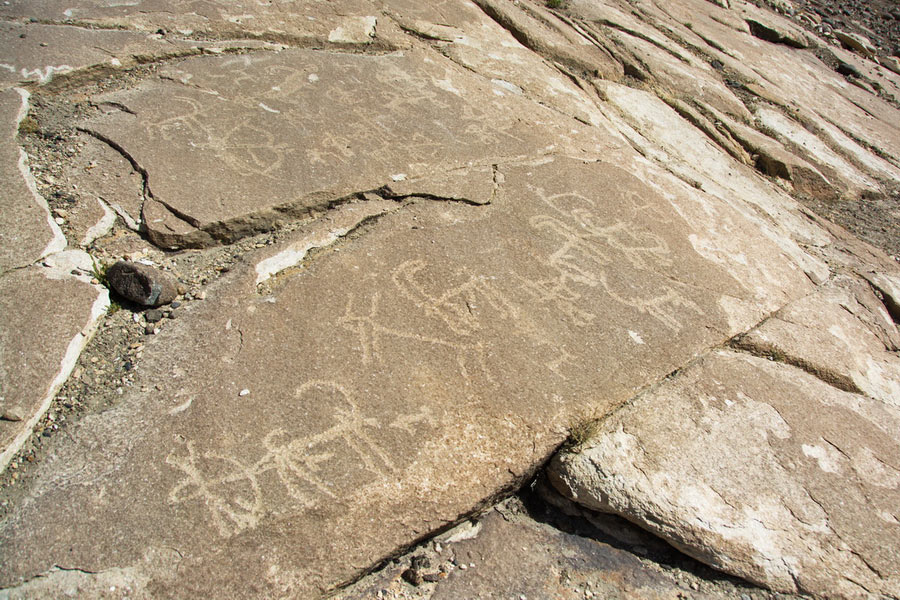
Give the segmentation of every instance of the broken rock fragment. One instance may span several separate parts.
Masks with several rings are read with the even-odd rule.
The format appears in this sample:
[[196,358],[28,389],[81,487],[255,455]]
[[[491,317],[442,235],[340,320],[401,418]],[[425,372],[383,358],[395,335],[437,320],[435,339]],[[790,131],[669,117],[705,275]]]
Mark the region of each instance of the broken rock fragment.
[[80,252],[53,254],[53,266],[33,266],[0,275],[0,472],[2,472],[26,441],[50,405],[57,391],[73,369],[80,352],[96,330],[100,318],[109,304],[106,290],[86,282],[84,277],[73,276],[70,259],[88,256]]
[[777,591],[806,593],[829,598],[886,598],[900,595],[900,523],[897,518],[900,501],[900,443],[900,412],[894,404],[836,388],[804,370],[775,361],[724,350],[712,353],[607,419],[585,450],[555,458],[549,470],[555,486],[564,494],[589,508],[618,514],[659,535],[684,552],[716,568]]
[[145,306],[159,306],[171,303],[178,295],[178,283],[176,278],[162,270],[146,265],[125,261],[119,261],[109,268],[106,275],[110,286],[113,290],[126,299]]

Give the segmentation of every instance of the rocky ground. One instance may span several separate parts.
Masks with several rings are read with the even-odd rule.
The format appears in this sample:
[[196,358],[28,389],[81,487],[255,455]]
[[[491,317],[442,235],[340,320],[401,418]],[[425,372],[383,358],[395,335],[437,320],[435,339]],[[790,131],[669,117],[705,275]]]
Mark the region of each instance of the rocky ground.
[[[843,47],[835,32],[840,31],[862,36],[871,43],[876,56],[885,64],[896,65],[900,54],[900,9],[895,2],[887,1],[873,2],[851,1],[832,2],[811,0],[801,0],[784,6],[776,2],[768,5],[771,9],[790,17],[809,31]],[[900,255],[900,247],[897,242],[900,232],[896,229],[897,217],[900,212],[900,190],[895,189],[885,196],[863,197],[856,203],[824,202],[809,198],[805,201],[818,213],[840,224],[862,238],[896,256]],[[851,82],[866,82],[879,91],[880,84],[838,58],[827,46],[816,49],[816,55],[824,62],[842,74]],[[883,94],[888,101],[897,102],[890,94]]]
[[[560,3],[449,0],[425,5],[401,0],[232,6],[217,2],[128,4],[12,1],[0,8],[0,106],[2,110],[0,248],[0,597],[670,598],[897,598],[900,480],[900,245],[900,74],[893,68],[899,23],[891,2],[575,1]],[[113,265],[121,260],[151,274],[149,286],[129,299]]]

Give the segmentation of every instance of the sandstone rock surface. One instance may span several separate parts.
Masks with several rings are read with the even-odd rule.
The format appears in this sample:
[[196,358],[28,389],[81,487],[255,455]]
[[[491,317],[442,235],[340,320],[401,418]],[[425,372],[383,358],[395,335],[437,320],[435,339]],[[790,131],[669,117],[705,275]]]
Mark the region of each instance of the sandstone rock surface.
[[[71,372],[80,352],[93,333],[109,302],[107,291],[88,283],[88,272],[82,271],[80,277],[72,277],[71,272],[73,265],[84,269],[91,262],[86,254],[75,252],[54,255],[45,260],[46,266],[35,266],[5,274],[0,279],[0,311],[3,315],[3,324],[0,328],[0,438],[0,469],[4,468],[29,436],[38,419],[46,412],[56,392]],[[46,308],[49,304],[55,309],[48,316]]]
[[[385,214],[360,238],[318,258],[296,276],[283,279],[265,297],[256,293],[257,270],[249,265],[212,288],[205,304],[158,337],[143,357],[157,394],[130,393],[120,408],[86,420],[46,465],[56,484],[41,489],[3,531],[3,547],[15,550],[3,574],[43,572],[57,562],[58,551],[97,571],[142,561],[147,550],[174,547],[194,558],[174,572],[152,576],[153,583],[172,590],[213,584],[235,596],[246,594],[247,573],[261,583],[261,596],[287,589],[304,596],[344,580],[410,536],[419,535],[519,481],[565,437],[565,425],[589,407],[611,408],[706,347],[723,342],[756,318],[758,305],[781,301],[783,288],[797,293],[812,284],[785,256],[782,285],[749,289],[716,262],[695,251],[689,239],[692,227],[657,193],[616,165],[557,158],[497,167],[504,181],[495,199],[487,206],[428,200]],[[134,493],[143,498],[141,518],[124,521],[113,518],[131,504]],[[64,512],[36,532],[31,521],[48,510]],[[225,568],[215,557],[224,547],[241,569]],[[783,255],[774,243],[760,261]],[[310,546],[307,541],[325,529],[331,533]],[[92,490],[98,484],[106,490],[100,503]],[[628,263],[627,276],[612,267]],[[347,562],[330,559],[339,549]],[[195,356],[218,357],[197,364]]]
[[600,432],[578,453],[558,456],[550,470],[556,486],[568,496],[591,508],[620,514],[654,532],[691,555],[718,568],[775,589],[848,599],[898,595],[898,522],[896,514],[900,501],[900,466],[897,462],[900,427],[897,384],[896,327],[879,302],[836,289],[804,298],[760,325],[737,344],[765,358],[722,350],[710,354],[603,421]]
[[[812,212],[826,213],[894,255],[899,253],[900,123],[894,74],[779,15],[739,0],[572,0],[555,9],[533,0],[219,2],[11,0],[0,7],[0,116],[6,130],[0,145],[0,387],[4,411],[3,456],[11,465],[0,481],[0,593],[14,597],[106,594],[113,586],[131,597],[316,598],[336,591],[423,538],[464,519],[530,480],[577,424],[602,417],[594,442],[557,461],[557,477],[571,496],[640,523],[704,562],[773,589],[835,597],[897,596],[898,314],[900,282],[896,261]],[[124,261],[158,264],[188,288],[181,301],[150,312],[106,309],[107,295],[90,282],[92,265]],[[489,555],[517,537],[589,554],[582,542],[525,529],[507,535],[499,522],[483,546]],[[443,594],[486,594],[492,581],[456,578]],[[621,593],[667,593],[652,583],[619,582]],[[615,563],[640,579],[635,561],[613,552]],[[835,60],[853,66],[852,78],[833,70]],[[602,579],[599,562],[580,575]]]
[[4,210],[0,212],[0,274],[12,269],[26,266],[50,253],[64,249],[67,243],[56,223],[52,220],[45,201],[38,196],[28,167],[26,153],[15,143],[20,123],[27,115],[29,94],[24,89],[0,91],[0,108],[3,130],[0,145],[0,180],[4,193]]

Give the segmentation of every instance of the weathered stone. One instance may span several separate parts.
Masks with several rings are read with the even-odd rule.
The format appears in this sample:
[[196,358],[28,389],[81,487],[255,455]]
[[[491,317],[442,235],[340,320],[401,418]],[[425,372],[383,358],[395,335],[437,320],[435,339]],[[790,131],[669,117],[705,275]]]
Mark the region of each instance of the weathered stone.
[[97,197],[85,202],[80,202],[67,213],[64,218],[64,223],[71,232],[73,237],[79,240],[78,246],[87,247],[97,239],[109,233],[116,220],[116,212]]
[[79,278],[71,275],[74,266],[89,264],[90,258],[78,251],[68,257],[57,255],[52,267],[31,267],[3,274],[0,278],[0,367],[0,451],[0,472],[4,469],[31,433],[34,426],[45,413],[56,393],[73,368],[80,352],[92,335],[109,302],[106,290],[89,284],[84,271]]
[[[641,0],[640,7],[669,27],[673,18],[682,24],[676,28],[679,35],[701,47],[724,65],[726,72],[739,75],[743,87],[766,100],[783,107],[803,118],[804,122],[814,126],[839,125],[843,131],[853,131],[853,137],[881,151],[882,155],[900,156],[900,132],[892,109],[874,95],[853,86],[811,54],[782,45],[767,44],[741,31],[740,26],[746,27],[746,22],[736,23],[728,15],[739,11],[724,11],[703,0],[683,0],[661,3],[659,7],[651,0]],[[694,70],[695,85],[711,86],[719,84],[700,70]],[[782,28],[797,28],[788,19],[775,15],[766,15]],[[758,15],[760,10],[748,3],[741,3],[741,12],[748,15]],[[820,171],[826,165],[811,161]],[[837,144],[842,147],[847,140],[838,140]],[[868,157],[877,158],[871,151],[867,151]],[[836,53],[844,52],[839,48],[834,48]]]
[[763,19],[753,18],[748,18],[747,22],[751,32],[755,36],[766,41],[783,44],[796,48],[807,48],[809,45],[805,35],[792,32],[783,29]]
[[[842,280],[842,287],[832,287],[823,293],[818,293],[787,306],[740,340],[740,347],[761,355],[776,357],[782,361],[799,366],[832,385],[850,392],[862,394],[900,408],[900,360],[892,352],[900,347],[900,334],[885,308],[864,284],[855,283],[856,280]],[[849,313],[856,318],[847,318]]]
[[881,272],[866,273],[864,276],[881,295],[886,308],[893,319],[896,323],[900,323],[900,275]]
[[[575,600],[590,598],[630,597],[657,600],[678,598],[686,591],[673,576],[644,563],[635,555],[591,538],[563,532],[520,516],[508,516],[493,510],[479,521],[481,528],[476,538],[453,544],[454,556],[458,564],[469,566],[467,570],[455,569],[446,578],[439,581],[432,598],[436,600],[453,600],[463,598],[551,598]],[[691,592],[691,598],[711,600],[725,595]]]
[[110,288],[127,300],[146,306],[159,306],[171,303],[178,295],[178,281],[173,275],[152,266],[126,261],[118,261],[107,269],[106,275]]
[[[426,31],[434,30],[434,24],[428,26],[429,21],[413,20],[413,16],[425,16],[433,20],[453,25],[457,35],[445,35],[450,43],[441,49],[450,59],[466,68],[487,76],[492,79],[491,94],[500,98],[509,95],[525,95],[587,123],[598,124],[602,118],[590,99],[560,69],[555,68],[526,45],[533,41],[537,50],[548,56],[553,56],[561,48],[567,48],[570,54],[556,57],[565,64],[577,64],[613,78],[621,77],[622,70],[605,49],[592,44],[573,44],[570,37],[585,38],[568,28],[568,39],[558,31],[559,24],[557,17],[550,17],[552,25],[541,23],[518,8],[506,9],[506,3],[482,3],[485,13],[472,3],[456,1],[445,6],[437,14],[403,11],[411,16],[400,17],[408,29],[417,27]],[[540,30],[541,36],[537,39],[535,30]],[[496,22],[488,15],[494,15]]]
[[100,78],[111,72],[133,66],[139,62],[153,56],[162,57],[201,52],[196,44],[164,39],[160,36],[150,36],[141,33],[107,30],[93,30],[63,25],[23,24],[7,21],[0,24],[0,88],[27,83],[47,84],[60,76],[72,77],[77,76]]
[[362,17],[353,17],[348,19],[343,23],[329,32],[327,41],[338,44],[366,44],[371,42],[375,38],[377,19],[373,16],[366,16]]
[[[896,591],[860,563],[890,577],[896,512],[894,404],[898,335],[885,311],[897,315],[896,264],[795,203],[788,192],[858,203],[860,215],[888,213],[900,174],[900,132],[894,74],[840,47],[833,53],[860,73],[858,87],[807,51],[753,37],[747,19],[801,40],[799,26],[740,0],[725,8],[703,0],[569,0],[564,10],[549,10],[542,1],[303,0],[263,3],[154,0],[10,0],[0,8],[7,32],[12,82],[22,70],[59,66],[60,52],[71,47],[72,69],[51,91],[40,71],[29,82],[44,98],[24,133],[52,124],[59,135],[23,138],[41,161],[49,192],[76,198],[75,206],[55,206],[73,245],[92,243],[103,256],[141,258],[146,246],[192,281],[192,298],[172,321],[104,328],[103,352],[132,335],[123,378],[84,373],[78,385],[93,402],[101,393],[121,400],[109,410],[72,419],[64,434],[41,438],[42,454],[10,488],[0,534],[0,594],[24,596],[105,595],[113,585],[134,597],[306,598],[320,596],[523,483],[566,436],[573,422],[610,413],[649,388],[620,414],[637,416],[621,429],[636,437],[648,418],[639,409],[650,396],[669,437],[644,444],[661,458],[637,465],[662,480],[668,464],[682,481],[705,481],[728,502],[685,493],[685,511],[714,506],[713,529],[727,516],[749,531],[697,541],[698,520],[677,521],[661,533],[717,564],[769,584],[834,596],[853,594],[847,576],[874,590]],[[0,281],[39,269],[90,276],[89,256],[48,250],[45,212],[32,195],[10,195],[0,212],[9,260]],[[25,114],[10,108],[6,181],[29,187],[12,123]],[[809,468],[834,454],[820,438],[848,452],[859,482]],[[102,237],[99,198],[132,228]],[[796,366],[729,351],[708,354],[738,336],[748,351]],[[670,488],[639,488],[632,505],[646,506]],[[434,570],[415,568],[420,586],[448,584]],[[474,590],[458,569],[447,595]],[[754,564],[752,544],[780,544]],[[41,357],[53,357],[65,334],[51,339]],[[778,417],[799,433],[792,444]],[[849,278],[868,277],[874,293]],[[160,249],[202,248],[163,255]]]
[[[175,570],[147,575],[152,585],[176,595],[215,588],[221,596],[313,595],[355,575],[361,569],[528,476],[565,436],[566,425],[586,410],[608,410],[708,346],[718,344],[758,320],[761,309],[812,289],[807,277],[772,243],[760,238],[739,212],[715,199],[693,197],[694,190],[677,180],[667,181],[669,200],[628,172],[655,170],[634,155],[622,154],[613,164],[558,158],[497,167],[504,180],[489,206],[425,200],[385,214],[355,242],[323,254],[262,296],[257,293],[255,259],[220,280],[205,303],[196,304],[147,343],[139,377],[152,376],[153,393],[141,393],[139,379],[117,409],[83,419],[40,468],[52,485],[35,487],[33,500],[3,523],[2,585],[11,585],[65,561],[90,571],[138,564],[153,548],[177,548],[188,558]],[[695,209],[733,227],[716,252],[745,253],[748,269],[731,270],[702,243],[704,224],[692,222]],[[131,519],[114,518],[139,496],[143,509]]]
[[214,0],[196,0],[188,8],[176,0],[138,0],[125,3],[111,3],[100,0],[86,0],[74,4],[60,0],[51,0],[35,3],[24,0],[10,0],[0,11],[0,15],[16,18],[33,18],[40,21],[59,22],[70,20],[98,25],[105,28],[131,29],[154,34],[160,31],[186,36],[197,35],[218,39],[247,38],[299,44],[327,43],[330,37],[337,37],[336,45],[372,42],[366,20],[365,37],[358,34],[362,20],[374,19],[378,12],[377,6],[364,0],[339,0],[323,6],[313,0],[285,3],[254,3],[242,4],[224,3]]
[[834,152],[824,140],[808,131],[800,124],[791,120],[778,111],[770,109],[760,109],[756,115],[761,127],[784,140],[793,150],[818,165],[832,181],[840,181],[850,196],[857,196],[864,190],[875,190],[879,185],[846,159]]
[[[74,242],[84,247],[103,234],[117,214],[129,229],[140,229],[144,201],[143,182],[141,174],[135,171],[126,158],[107,144],[89,135],[81,133],[75,138],[80,152],[66,166],[61,179],[57,182],[75,200],[66,223]],[[107,106],[111,110],[118,110]]]
[[545,4],[524,0],[519,6],[496,0],[476,0],[476,4],[488,15],[510,32],[516,40],[532,51],[553,60],[556,64],[564,65],[577,71],[593,72],[604,77],[620,77],[623,73],[622,67],[602,45],[589,42],[590,38],[584,32],[570,26],[572,22],[561,19],[559,15],[547,10]]
[[389,212],[401,208],[397,202],[380,200],[371,200],[366,202],[343,205],[336,210],[330,211],[310,226],[289,237],[276,246],[258,252],[255,259],[256,283],[258,285],[286,270],[299,265],[307,256],[310,250],[328,247],[369,220],[373,220]]
[[584,451],[556,458],[550,471],[559,490],[590,508],[619,514],[659,535],[683,551],[714,567],[774,589],[839,598],[870,598],[877,595],[896,596],[900,590],[898,550],[900,527],[895,508],[900,504],[900,466],[895,459],[900,451],[900,412],[897,405],[842,391],[793,366],[722,350],[713,353],[608,418]]
[[[607,115],[613,118],[612,110],[620,115],[619,129],[649,157],[655,159],[684,180],[692,182],[701,190],[733,206],[755,222],[760,231],[778,243],[785,254],[792,256],[796,264],[800,264],[811,279],[819,284],[830,276],[827,267],[801,250],[795,243],[822,245],[828,242],[818,227],[810,227],[808,221],[785,196],[759,178],[759,174],[727,157],[700,132],[661,100],[652,94],[612,83],[601,86],[608,101]],[[719,228],[701,211],[693,218],[706,223],[706,235],[716,235],[717,241],[706,240],[710,249],[724,244]],[[753,213],[764,215],[760,220]]]
[[724,115],[718,115],[730,133],[754,158],[756,168],[767,175],[786,179],[792,182],[795,192],[815,198],[833,200],[839,197],[840,191],[813,165],[787,150],[782,144],[752,128],[731,119]]
[[846,32],[841,30],[835,30],[834,34],[843,45],[848,48],[856,51],[869,58],[874,57],[876,53],[876,49],[868,39],[861,35],[850,32]]
[[[569,122],[516,96],[488,105],[467,100],[480,94],[493,95],[491,86],[445,60],[440,63],[417,52],[378,56],[345,55],[296,50],[270,55],[189,59],[167,70],[163,79],[150,79],[133,90],[111,94],[104,98],[126,105],[131,112],[115,111],[85,125],[105,139],[114,140],[147,174],[147,185],[155,201],[144,204],[144,219],[152,240],[167,247],[209,245],[213,239],[230,241],[359,191],[377,189],[401,173],[412,179],[439,171],[450,171],[485,161],[486,157],[507,158],[551,146],[546,135],[538,135],[537,121],[561,133],[573,131]],[[359,106],[357,93],[364,93],[370,103],[364,111]],[[194,185],[184,186],[185,177],[194,180]],[[570,136],[574,144],[584,135]]]
[[894,56],[886,57],[881,60],[881,64],[888,69],[896,74],[900,75],[900,58]]
[[391,197],[401,198],[413,195],[466,202],[478,205],[490,204],[499,186],[499,182],[495,180],[496,175],[493,168],[488,166],[457,170],[435,177],[428,177],[415,180],[410,180],[403,176],[385,186],[385,192]]
[[20,124],[27,114],[29,94],[23,89],[0,91],[0,122],[3,128],[0,140],[0,187],[3,191],[0,209],[0,274],[8,270],[26,266],[51,253],[62,250],[66,245],[66,241],[57,225],[52,218],[46,203],[38,194],[27,161],[26,153],[18,147],[16,138]]

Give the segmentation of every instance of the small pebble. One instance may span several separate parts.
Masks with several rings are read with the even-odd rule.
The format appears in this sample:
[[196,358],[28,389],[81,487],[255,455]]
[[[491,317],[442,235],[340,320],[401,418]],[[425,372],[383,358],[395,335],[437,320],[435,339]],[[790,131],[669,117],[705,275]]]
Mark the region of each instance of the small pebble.
[[181,302],[179,301],[174,301],[170,304],[171,308],[176,309],[180,307],[181,306]]
[[163,317],[163,312],[158,309],[153,309],[145,311],[145,318],[148,323],[155,323],[160,321]]
[[250,391],[251,390],[244,388],[246,389],[242,389],[239,393],[239,396],[243,397],[244,396],[249,395]]

